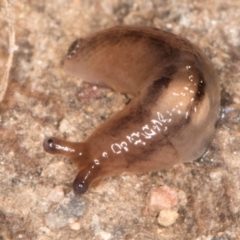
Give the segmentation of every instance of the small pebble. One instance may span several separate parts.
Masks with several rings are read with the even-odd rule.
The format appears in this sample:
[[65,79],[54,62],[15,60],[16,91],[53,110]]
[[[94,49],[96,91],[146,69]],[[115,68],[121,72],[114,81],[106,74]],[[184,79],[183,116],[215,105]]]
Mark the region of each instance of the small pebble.
[[99,236],[104,240],[110,240],[112,237],[113,236],[109,233],[105,231],[101,230],[99,233]]
[[178,204],[178,194],[176,190],[167,186],[161,186],[163,187],[155,188],[151,189],[147,197],[147,206],[148,212],[152,215],[156,215],[159,211],[160,210],[170,209],[174,207]]
[[177,219],[179,215],[175,210],[162,210],[159,215],[157,219],[159,224],[161,224],[163,226],[167,227],[173,224],[174,224]]
[[78,229],[79,231],[81,226],[79,222],[73,222],[69,224],[69,227],[73,230],[77,231]]

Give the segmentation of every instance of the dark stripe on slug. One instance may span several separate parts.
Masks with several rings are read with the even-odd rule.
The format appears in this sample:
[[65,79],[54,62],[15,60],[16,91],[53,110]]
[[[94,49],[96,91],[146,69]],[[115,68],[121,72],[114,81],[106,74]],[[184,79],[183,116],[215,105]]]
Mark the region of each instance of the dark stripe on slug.
[[[167,77],[163,77],[153,82],[147,89],[145,94],[144,95],[144,101],[141,101],[138,105],[133,107],[128,115],[124,116],[117,121],[113,122],[111,126],[109,127],[108,131],[111,135],[112,136],[117,136],[123,129],[127,129],[131,124],[138,124],[144,122],[144,119],[149,117],[151,114],[151,107],[156,104],[158,99],[164,91],[168,86],[172,79],[173,78]],[[172,72],[174,72],[172,67]]]
[[205,93],[206,89],[205,91],[206,85],[205,80],[201,72],[199,72],[199,76],[198,79],[199,77],[198,87],[195,98],[196,100],[196,101],[200,102],[203,98],[205,95]]
[[160,149],[158,148],[166,148],[166,147],[172,150],[172,155],[174,155],[177,162],[179,159],[177,158],[179,158],[175,147],[171,142],[168,137],[169,136],[163,136],[165,137],[159,136],[162,138],[157,138],[153,140],[152,140],[151,144],[148,144],[146,148],[146,146],[138,146],[138,149],[135,149],[135,152],[129,152],[125,154],[125,157],[127,161],[128,165],[127,167],[129,168],[133,163],[138,162],[138,163],[142,161],[142,162],[146,161]]
[[78,39],[74,41],[70,46],[67,53],[67,57],[70,58],[74,56],[74,54],[75,56],[80,46],[82,39]]
[[194,97],[194,101],[192,105],[191,103],[192,108],[200,103],[203,99],[206,93],[206,85],[205,80],[202,73],[200,71],[198,74],[198,83],[197,90]]
[[155,81],[154,82],[151,86],[148,87],[146,97],[145,95],[144,105],[147,105],[145,106],[150,107],[155,104],[157,100],[164,90],[166,88],[168,88],[168,86],[172,79],[169,77],[162,77],[162,78]]
[[168,89],[169,84],[172,80],[173,79],[172,77],[178,70],[178,68],[174,65],[170,65],[172,66],[169,66],[164,69],[163,70],[161,74],[163,76],[152,83],[154,84],[152,84],[148,87],[147,92],[145,95],[145,101],[144,101],[149,107],[156,103],[156,102],[159,97],[163,92],[167,87]]
[[189,115],[186,119],[184,115],[180,120],[179,120],[177,124],[172,125],[170,129],[165,133],[163,133],[164,136],[168,138],[174,138],[174,136],[178,134],[181,129],[183,129],[190,123],[191,119],[191,114],[189,114]]
[[[175,59],[179,54],[179,50],[175,48],[172,48],[169,44],[164,38],[160,38],[159,36],[153,36],[152,34],[144,32],[140,32],[136,30],[129,30],[127,31],[124,30],[120,31],[115,31],[107,33],[105,32],[101,33],[90,38],[87,38],[81,42],[81,50],[80,48],[81,55],[84,54],[88,54],[92,53],[100,46],[102,47],[100,48],[108,47],[116,45],[122,45],[126,44],[127,41],[128,45],[130,43],[134,45],[135,43],[140,42],[146,42],[144,43],[148,45],[147,46],[152,48],[154,52],[158,52],[160,58],[164,59],[174,55]],[[76,44],[76,42],[74,42],[70,48],[71,51],[73,46],[74,48],[74,43]]]
[[[162,137],[161,135],[158,137],[152,140],[151,143],[146,146],[143,146],[139,147],[139,150],[135,150],[136,152],[139,151],[139,155],[133,153],[132,155],[126,157],[135,159],[140,160],[148,160],[144,158],[146,158],[157,152],[159,148],[164,147],[168,147],[172,149],[172,154],[176,155],[175,156],[176,161],[178,161],[179,157],[176,149],[174,145],[172,144],[171,139],[172,139],[178,134],[180,130],[185,128],[188,124],[190,121],[190,117],[187,118],[183,117],[182,118],[178,123],[173,125],[168,129],[166,133],[162,132]],[[127,161],[131,163],[131,159]]]
[[144,118],[149,117],[150,113],[151,115],[150,108],[146,108],[146,105],[144,104],[139,104],[138,106],[134,107],[130,110],[131,112],[127,115],[124,116],[120,118],[116,121],[115,122],[111,122],[111,124],[107,130],[107,133],[111,135],[113,137],[117,137],[122,131],[122,130],[126,129],[132,124],[137,124],[142,123]]
[[[168,45],[166,41],[163,40],[156,36],[156,37],[146,33],[138,32],[133,30],[131,31],[130,31],[123,33],[121,37],[122,37],[125,39],[129,38],[132,42],[133,43],[143,40],[150,46],[154,46],[158,48],[155,49],[160,49],[161,53],[164,56],[171,55],[172,51],[172,48]],[[111,38],[111,41],[113,44],[112,40]]]
[[175,65],[171,65],[163,69],[162,74],[162,76],[170,77],[178,71],[180,69]]
[[200,72],[199,74],[199,79],[197,91],[194,98],[195,100],[193,102],[189,103],[187,110],[191,114],[189,114],[187,119],[186,120],[185,124],[189,124],[191,122],[192,114],[195,110],[195,106],[196,108],[202,102],[205,95],[206,88],[206,84],[203,77],[202,76]]

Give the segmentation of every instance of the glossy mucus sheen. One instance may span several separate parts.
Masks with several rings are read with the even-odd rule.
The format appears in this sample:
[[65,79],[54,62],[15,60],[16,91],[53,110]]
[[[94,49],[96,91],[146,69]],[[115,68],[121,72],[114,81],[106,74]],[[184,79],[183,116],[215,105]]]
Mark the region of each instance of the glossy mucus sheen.
[[104,30],[83,39],[75,41],[71,46],[64,62],[64,70],[71,75],[78,77],[89,83],[102,85],[124,93],[129,93],[134,96],[130,103],[123,109],[97,128],[84,142],[70,142],[52,137],[44,140],[44,149],[49,153],[62,155],[70,158],[77,164],[79,171],[73,183],[75,193],[85,193],[90,186],[96,186],[103,178],[125,172],[139,172],[154,171],[172,167],[176,163],[192,161],[200,157],[205,153],[212,138],[219,110],[220,95],[219,90],[219,83],[210,61],[200,49],[185,39],[175,35],[155,28],[128,26],[123,26]]

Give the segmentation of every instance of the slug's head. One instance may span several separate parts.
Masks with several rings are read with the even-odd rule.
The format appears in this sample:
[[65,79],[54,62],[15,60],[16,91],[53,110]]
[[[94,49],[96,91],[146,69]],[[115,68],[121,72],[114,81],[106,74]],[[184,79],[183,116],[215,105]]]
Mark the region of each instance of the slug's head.
[[100,163],[98,159],[92,160],[89,155],[85,143],[77,142],[70,142],[60,139],[54,137],[46,138],[43,143],[43,147],[45,151],[51,154],[58,154],[69,158],[78,165],[79,172],[73,183],[73,189],[76,194],[82,194],[86,192],[93,181],[99,176],[100,168]]

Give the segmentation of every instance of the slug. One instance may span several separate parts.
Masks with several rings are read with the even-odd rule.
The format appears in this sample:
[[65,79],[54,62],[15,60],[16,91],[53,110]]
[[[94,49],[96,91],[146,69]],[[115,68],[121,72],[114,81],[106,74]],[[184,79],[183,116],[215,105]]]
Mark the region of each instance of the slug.
[[46,152],[53,154],[60,154],[73,160],[77,165],[79,171],[73,183],[74,193],[82,194],[86,192],[90,186],[97,186],[103,178],[127,172],[134,173],[159,170],[169,168],[178,163],[196,160],[204,154],[213,136],[216,121],[218,117],[220,100],[219,82],[216,76],[211,62],[199,48],[185,39],[168,32],[149,27],[121,26],[101,31],[83,39],[75,41],[70,47],[66,58],[63,67],[68,74],[81,78],[89,83],[102,85],[123,93],[129,93],[133,95],[131,102],[124,108],[98,127],[84,142],[71,142],[53,137],[45,139],[43,146]]

